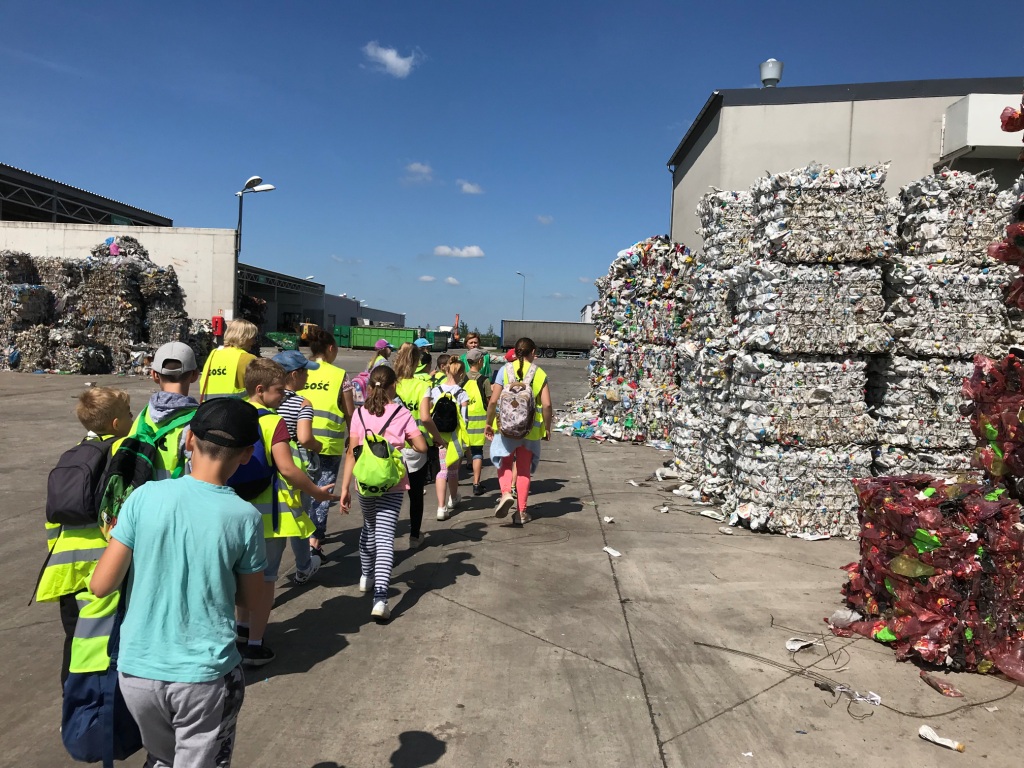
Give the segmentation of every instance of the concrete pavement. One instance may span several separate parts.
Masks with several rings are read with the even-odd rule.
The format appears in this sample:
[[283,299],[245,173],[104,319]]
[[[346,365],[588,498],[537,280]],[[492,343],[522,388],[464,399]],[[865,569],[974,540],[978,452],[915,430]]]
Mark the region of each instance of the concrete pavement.
[[[546,447],[530,504],[535,521],[520,529],[490,515],[496,481],[486,469],[487,496],[468,499],[449,522],[434,521],[428,485],[425,547],[406,553],[407,518],[400,525],[389,624],[370,621],[370,598],[359,595],[356,543],[361,516],[332,514],[327,563],[309,585],[295,588],[282,579],[267,641],[279,654],[276,662],[251,674],[239,727],[235,765],[329,768],[364,766],[708,766],[951,765],[1009,765],[1024,745],[1016,726],[1022,699],[1015,686],[992,677],[954,675],[965,699],[945,699],[919,681],[917,667],[896,663],[890,650],[873,642],[824,636],[822,618],[840,606],[841,566],[857,557],[854,542],[809,543],[742,532],[729,536],[667,492],[671,485],[644,481],[668,456],[644,447],[601,444],[557,436]],[[8,588],[1,599],[0,766],[71,766],[60,745],[58,672],[61,632],[55,605],[24,606],[44,554],[41,527],[45,475],[61,451],[79,435],[72,409],[81,378],[0,374],[0,417],[13,447],[0,471],[0,512],[8,533],[0,542],[0,567]],[[860,691],[876,691],[889,709],[833,701],[802,666]],[[584,390],[586,369],[579,362],[549,363],[557,403]],[[969,745],[965,755],[948,752],[917,739],[923,722]],[[130,390],[137,411],[152,387],[137,379],[91,377]],[[825,642],[791,658],[784,642],[794,635]],[[993,713],[979,706],[942,717],[938,713],[1009,694]],[[616,559],[601,551],[607,544],[622,553]]]

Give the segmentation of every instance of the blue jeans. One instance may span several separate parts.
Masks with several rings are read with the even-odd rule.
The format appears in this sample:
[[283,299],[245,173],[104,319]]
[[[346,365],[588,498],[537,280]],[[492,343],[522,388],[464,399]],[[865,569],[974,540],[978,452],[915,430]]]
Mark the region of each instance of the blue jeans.
[[[343,456],[319,455],[319,467],[312,475],[313,483],[319,487],[337,482]],[[326,526],[330,502],[319,502],[310,498],[308,514],[315,527],[315,530],[312,537],[321,542],[326,536]]]

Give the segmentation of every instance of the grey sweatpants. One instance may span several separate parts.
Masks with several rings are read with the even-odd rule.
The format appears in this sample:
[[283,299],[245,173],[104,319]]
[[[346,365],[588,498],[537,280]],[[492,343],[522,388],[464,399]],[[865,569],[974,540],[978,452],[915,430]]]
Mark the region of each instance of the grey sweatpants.
[[218,680],[202,683],[176,683],[151,680],[119,673],[120,688],[126,705],[139,726],[144,746],[149,753],[145,768],[170,768],[175,765],[184,768],[227,768],[231,763],[238,715],[244,698],[244,677],[240,665]]

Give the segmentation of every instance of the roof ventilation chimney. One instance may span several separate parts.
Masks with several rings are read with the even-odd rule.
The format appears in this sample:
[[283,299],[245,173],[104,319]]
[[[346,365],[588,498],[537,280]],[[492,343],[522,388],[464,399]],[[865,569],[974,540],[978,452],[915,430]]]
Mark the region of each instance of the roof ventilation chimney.
[[777,86],[781,79],[783,72],[784,63],[773,58],[769,58],[768,60],[760,64],[760,78],[762,83],[765,88],[772,88]]

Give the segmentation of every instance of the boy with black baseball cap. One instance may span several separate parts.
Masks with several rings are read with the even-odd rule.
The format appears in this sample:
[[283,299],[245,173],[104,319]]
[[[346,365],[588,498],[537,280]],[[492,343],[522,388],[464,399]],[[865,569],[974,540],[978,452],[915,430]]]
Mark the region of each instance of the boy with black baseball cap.
[[257,409],[242,400],[224,398],[205,402],[195,413],[184,442],[192,455],[192,475],[143,485],[128,497],[112,530],[111,539],[92,576],[91,591],[100,598],[118,589],[128,573],[128,608],[120,632],[119,679],[122,696],[139,726],[150,765],[229,766],[244,689],[241,658],[234,639],[234,604],[250,605],[261,592],[266,561],[262,516],[253,505],[239,498],[225,483],[242,463],[248,462],[260,434]]

